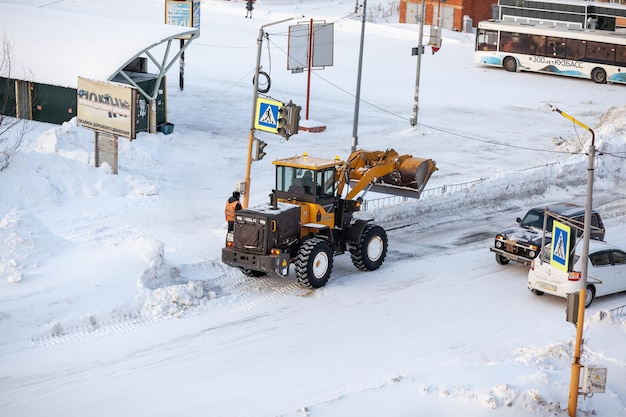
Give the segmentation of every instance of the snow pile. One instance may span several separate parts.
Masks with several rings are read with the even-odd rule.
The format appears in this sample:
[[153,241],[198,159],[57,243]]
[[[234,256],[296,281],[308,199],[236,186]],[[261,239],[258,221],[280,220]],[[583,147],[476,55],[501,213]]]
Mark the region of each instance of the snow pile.
[[29,213],[13,208],[0,222],[0,277],[4,277],[8,281],[14,284],[19,283],[23,278],[24,274],[36,275],[40,266],[70,246],[70,243],[58,236],[53,235],[42,223]]
[[164,245],[155,241],[150,250],[149,263],[147,268],[138,281],[138,294],[137,299],[140,303],[142,312],[156,317],[163,316],[182,316],[185,311],[200,304],[216,297],[216,290],[205,280],[191,280],[185,276],[181,275],[181,268],[171,264],[164,259]]
[[[373,208],[369,210],[378,222],[385,224],[396,224],[409,221],[417,214],[420,219],[420,224],[425,227],[437,225],[441,221],[449,221],[450,217],[459,218],[470,216],[479,216],[485,210],[485,206],[500,210],[510,208],[527,207],[529,203],[543,197],[555,202],[561,199],[572,200],[572,189],[578,189],[586,185],[588,158],[586,154],[589,144],[584,142],[579,138],[571,138],[560,145],[555,146],[555,152],[564,152],[566,159],[561,162],[520,170],[512,170],[504,174],[496,175],[456,186],[452,185],[425,190],[419,200],[413,200],[393,207]],[[596,145],[598,162],[593,181],[605,188],[610,188],[626,182],[626,172],[623,161],[626,156],[626,106],[608,109],[601,117],[601,121],[596,129]],[[582,137],[590,140],[591,136],[588,132]],[[443,218],[439,215],[443,210],[447,214]]]

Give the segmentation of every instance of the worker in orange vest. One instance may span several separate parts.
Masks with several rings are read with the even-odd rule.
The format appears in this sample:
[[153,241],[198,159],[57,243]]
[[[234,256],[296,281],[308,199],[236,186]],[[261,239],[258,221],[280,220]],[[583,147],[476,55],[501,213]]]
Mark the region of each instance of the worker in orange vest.
[[228,232],[233,231],[234,227],[235,211],[243,209],[239,200],[240,198],[240,194],[238,191],[234,191],[227,201],[225,208],[225,218],[228,223]]

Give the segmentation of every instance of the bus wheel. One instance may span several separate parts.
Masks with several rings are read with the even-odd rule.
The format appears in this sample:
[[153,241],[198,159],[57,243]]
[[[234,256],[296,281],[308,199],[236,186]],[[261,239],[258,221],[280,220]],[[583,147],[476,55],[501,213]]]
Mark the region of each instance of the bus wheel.
[[507,71],[512,72],[516,72],[517,70],[517,63],[515,59],[515,58],[509,56],[509,57],[504,58],[503,62],[503,66]]
[[605,71],[601,68],[596,68],[592,70],[591,76],[592,80],[597,83],[604,84],[607,82],[607,76]]

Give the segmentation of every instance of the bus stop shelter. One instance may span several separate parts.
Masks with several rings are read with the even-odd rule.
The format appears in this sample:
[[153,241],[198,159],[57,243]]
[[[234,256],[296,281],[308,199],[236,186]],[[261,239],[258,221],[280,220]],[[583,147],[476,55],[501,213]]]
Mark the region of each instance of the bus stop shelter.
[[[14,4],[0,4],[0,26],[2,33],[2,48],[10,48],[10,66],[4,65],[0,74],[0,102],[14,104],[5,106],[7,115],[28,119],[58,123],[69,120],[76,115],[76,91],[79,76],[95,80],[120,82],[133,85],[149,105],[150,131],[157,125],[156,103],[160,93],[165,93],[164,79],[166,74],[178,60],[191,41],[199,36],[199,30],[188,27],[126,20],[105,18],[97,16]],[[167,122],[166,98],[164,94],[161,122]]]

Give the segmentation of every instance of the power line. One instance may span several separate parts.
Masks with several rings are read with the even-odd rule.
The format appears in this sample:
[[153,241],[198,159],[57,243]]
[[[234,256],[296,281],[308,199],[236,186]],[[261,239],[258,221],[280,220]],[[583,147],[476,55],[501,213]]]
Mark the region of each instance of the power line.
[[[486,144],[535,152],[569,155],[586,155],[586,152],[575,152],[543,149],[523,146],[486,139],[477,138],[473,136],[452,131],[423,123],[417,124],[432,130],[450,135]],[[384,113],[403,120],[410,121],[407,117],[400,115],[389,110],[369,102],[363,99],[360,99],[361,102]],[[355,98],[354,94],[338,85],[326,79],[316,72],[312,72],[315,76],[329,85],[346,94],[351,97]],[[267,47],[269,52],[270,43],[286,56],[288,56],[287,52],[273,41],[267,36],[268,43]],[[626,156],[619,156],[618,153],[599,152],[597,156],[606,155],[621,159],[626,159]],[[576,134],[582,149],[583,144],[579,134],[575,127]],[[356,15],[351,15],[338,20],[339,21],[353,17]],[[287,32],[278,32],[284,35]]]

